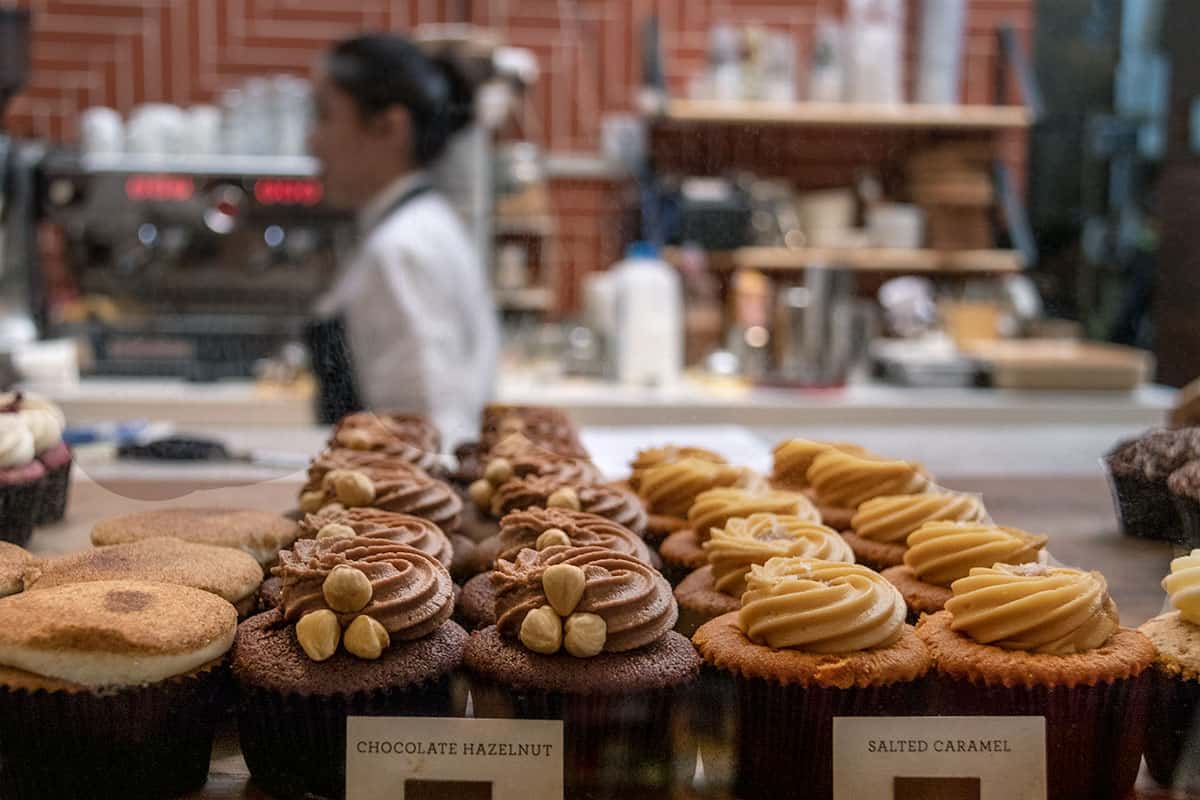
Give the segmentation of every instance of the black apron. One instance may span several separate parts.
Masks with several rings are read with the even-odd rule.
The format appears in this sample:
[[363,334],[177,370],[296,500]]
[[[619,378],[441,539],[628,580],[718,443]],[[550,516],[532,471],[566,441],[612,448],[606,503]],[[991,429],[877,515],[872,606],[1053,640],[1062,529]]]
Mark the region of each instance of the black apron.
[[[347,336],[344,313],[327,318],[311,320],[305,327],[304,336],[309,355],[311,368],[317,382],[316,415],[321,424],[333,424],[349,413],[365,410],[365,406],[355,378],[356,374]],[[376,224],[389,217],[412,200],[430,190],[428,184],[418,184],[397,198],[377,219]]]

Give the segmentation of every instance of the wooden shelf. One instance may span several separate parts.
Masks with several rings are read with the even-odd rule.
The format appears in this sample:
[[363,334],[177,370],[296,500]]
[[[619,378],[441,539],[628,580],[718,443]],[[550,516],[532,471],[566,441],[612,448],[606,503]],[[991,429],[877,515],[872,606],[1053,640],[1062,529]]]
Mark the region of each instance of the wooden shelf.
[[[926,249],[854,248],[815,248],[745,247],[729,251],[716,251],[709,254],[710,264],[717,270],[754,269],[768,271],[796,271],[812,268],[848,269],[862,271],[912,273],[966,273],[999,274],[1019,272],[1024,266],[1020,253],[1010,250],[982,250],[942,251]],[[674,248],[670,257],[679,251]]]
[[792,125],[823,127],[925,128],[967,130],[994,130],[1027,128],[1032,122],[1030,111],[1023,106],[956,105],[947,106],[914,104],[882,105],[843,103],[787,103],[755,101],[672,100],[659,120],[682,124],[716,123],[729,124]]

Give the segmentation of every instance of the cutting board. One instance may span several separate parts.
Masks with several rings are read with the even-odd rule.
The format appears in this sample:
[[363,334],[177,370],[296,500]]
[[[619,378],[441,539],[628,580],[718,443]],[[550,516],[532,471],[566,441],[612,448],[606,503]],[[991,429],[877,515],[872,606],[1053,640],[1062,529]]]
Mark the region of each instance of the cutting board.
[[1012,389],[1077,390],[1132,390],[1150,378],[1154,363],[1152,355],[1146,351],[1113,344],[1067,340],[1026,340],[974,341],[967,349],[966,353],[988,365],[994,387]]

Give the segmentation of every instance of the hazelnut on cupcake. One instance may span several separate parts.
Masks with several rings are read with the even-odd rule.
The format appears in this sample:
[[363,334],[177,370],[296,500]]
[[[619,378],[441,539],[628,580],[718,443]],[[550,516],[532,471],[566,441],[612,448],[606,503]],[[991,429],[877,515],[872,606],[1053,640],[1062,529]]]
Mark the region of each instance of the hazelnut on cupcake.
[[380,539],[328,537],[320,540],[300,539],[273,572],[284,580],[278,609],[251,617],[239,626],[233,659],[233,674],[238,687],[238,721],[242,751],[254,781],[275,794],[341,796],[345,785],[345,719],[349,715],[456,716],[463,710],[452,691],[451,674],[460,663],[467,633],[449,619],[453,609],[453,585],[447,569],[435,558],[415,548]]
[[564,723],[564,775],[569,792],[610,794],[619,791],[663,791],[680,779],[673,774],[686,759],[675,752],[672,730],[682,694],[698,675],[700,661],[689,641],[672,630],[678,613],[669,586],[658,572],[633,556],[598,547],[556,546],[539,551],[523,549],[514,561],[500,560],[494,572],[496,625],[472,633],[464,658],[476,714],[485,717],[559,719]]
[[0,599],[0,796],[7,798],[172,797],[198,789],[207,781],[215,725],[222,710],[229,675],[224,660],[236,633],[237,613],[228,602],[209,592],[178,585],[119,579],[61,586]]
[[849,529],[842,533],[855,552],[857,561],[880,570],[903,564],[909,535],[926,523],[941,522],[984,523],[987,519],[987,512],[978,496],[954,492],[929,492],[925,493],[878,496],[863,502],[851,518]]
[[686,457],[672,462],[666,462],[649,468],[642,474],[637,491],[649,515],[646,537],[651,544],[657,545],[670,534],[688,527],[687,513],[697,496],[710,489],[725,486],[732,486],[748,479],[749,470],[696,457]]
[[300,532],[295,522],[277,514],[250,509],[213,508],[168,508],[139,512],[106,519],[95,524],[91,532],[92,545],[101,547],[163,537],[169,537],[197,543],[233,548],[250,554],[264,567],[276,562],[280,550],[291,546]]
[[511,512],[501,520],[500,531],[495,540],[495,552],[488,569],[465,582],[458,606],[459,617],[470,630],[495,623],[495,596],[491,569],[497,559],[513,561],[522,550],[531,549],[540,551],[552,546],[599,546],[612,551],[630,555],[652,566],[659,564],[658,558],[637,534],[607,518],[566,508],[533,508]]
[[708,539],[713,529],[723,527],[727,521],[735,517],[746,517],[756,513],[769,513],[795,516],[814,523],[821,523],[821,516],[810,500],[802,493],[767,489],[763,483],[751,488],[723,487],[711,489],[698,495],[688,511],[687,527],[668,536],[661,544],[659,552],[663,560],[663,573],[674,586],[690,573],[704,566],[708,561],[702,546]]
[[853,563],[854,555],[849,546],[836,531],[800,516],[769,513],[755,513],[745,517],[730,518],[722,528],[714,528],[708,541],[703,544],[707,564],[688,575],[675,589],[674,593],[680,608],[680,619],[676,630],[690,636],[700,624],[720,615],[739,610],[745,587],[745,578],[754,564],[762,564],[774,557],[796,557]]
[[37,565],[38,561],[33,555],[19,546],[6,542],[0,541],[0,598],[23,591],[24,587],[24,577],[27,571]]
[[1119,614],[1101,574],[1033,563],[972,569],[968,576],[955,581],[944,611],[922,617],[916,631],[929,648],[937,667],[931,697],[936,713],[948,715],[1034,716],[1045,717],[1047,796],[1060,800],[1118,800],[1130,794],[1138,772],[1145,737],[1152,664],[1156,656],[1154,644],[1140,632],[1120,626]]
[[823,521],[838,530],[845,530],[859,505],[880,496],[919,494],[929,490],[930,479],[919,465],[905,461],[884,459],[873,455],[859,455],[832,448],[815,456],[806,474]]
[[998,563],[1021,564],[1043,560],[1047,536],[1028,533],[1014,528],[974,522],[939,522],[927,522],[908,536],[902,565],[885,569],[882,574],[900,590],[909,608],[912,623],[922,614],[939,612],[953,595],[950,588],[954,581],[968,576],[972,568],[991,566]]
[[215,594],[234,606],[241,618],[257,609],[257,592],[263,578],[263,571],[258,561],[247,553],[231,548],[162,537],[91,549],[46,559],[24,571],[25,591],[42,591],[53,587],[104,580],[138,580],[187,586]]

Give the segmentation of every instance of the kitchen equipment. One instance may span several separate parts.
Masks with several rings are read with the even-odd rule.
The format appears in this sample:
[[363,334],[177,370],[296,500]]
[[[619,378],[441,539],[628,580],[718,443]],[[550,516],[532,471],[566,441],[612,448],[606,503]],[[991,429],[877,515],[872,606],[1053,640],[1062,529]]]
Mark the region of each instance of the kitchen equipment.
[[1149,378],[1153,371],[1154,359],[1149,352],[1130,347],[1094,342],[1025,339],[974,342],[964,350],[966,354],[983,362],[990,371],[992,385],[997,388],[1055,390],[1100,390],[1125,391],[1134,389]]
[[924,217],[920,208],[914,205],[893,203],[879,203],[868,208],[866,214],[866,229],[870,244],[875,247],[905,249],[916,249],[921,247],[923,242]]
[[629,246],[626,258],[613,266],[615,315],[616,319],[614,355],[617,377],[623,384],[646,387],[670,387],[678,382],[683,362],[683,311],[682,288],[679,276],[671,266],[658,258],[657,250],[649,243],[639,242]]
[[58,307],[48,334],[81,338],[90,349],[89,371],[100,374],[181,376],[193,379],[252,376],[254,364],[296,339],[316,297],[328,288],[335,271],[335,247],[350,234],[350,217],[323,204],[323,186],[313,162],[267,158],[208,159],[213,169],[198,169],[195,158],[160,159],[152,163],[130,156],[94,160],[62,152],[47,162],[44,193],[48,217],[62,227],[65,267],[82,298],[78,304]]
[[808,245],[814,247],[834,247],[844,245],[854,223],[856,207],[856,199],[853,191],[849,189],[832,189],[806,193],[797,197],[795,205],[801,228]]
[[849,0],[846,29],[847,77],[848,100],[855,103],[893,105],[903,102],[903,76],[904,4],[901,0]]
[[805,271],[805,285],[782,288],[776,295],[774,330],[776,368],[771,374],[770,383],[812,386],[835,386],[844,384],[853,366],[864,356],[874,325],[869,304],[856,302],[853,298],[854,274],[847,270],[813,268]]
[[109,107],[95,106],[85,109],[80,116],[81,149],[85,154],[98,156],[119,154],[124,151],[125,139],[124,122],[119,112]]
[[708,250],[729,250],[745,245],[748,241],[752,214],[751,201],[744,191],[731,181],[714,178],[689,178],[682,181],[678,195],[678,230],[673,238],[680,243],[694,243]]
[[962,56],[967,10],[967,0],[923,0],[921,7],[921,29],[916,102],[927,104],[958,104],[962,69]]
[[841,102],[845,95],[845,73],[844,36],[842,27],[837,20],[827,16],[819,16],[816,24],[812,54],[809,67],[809,93],[808,100],[814,102]]

